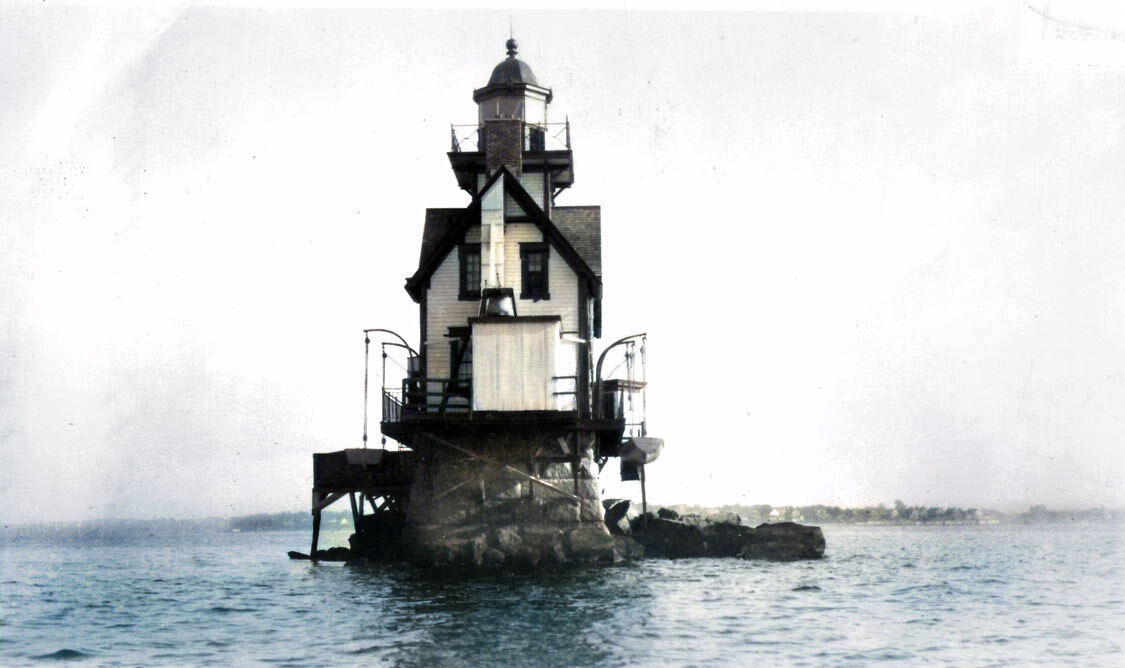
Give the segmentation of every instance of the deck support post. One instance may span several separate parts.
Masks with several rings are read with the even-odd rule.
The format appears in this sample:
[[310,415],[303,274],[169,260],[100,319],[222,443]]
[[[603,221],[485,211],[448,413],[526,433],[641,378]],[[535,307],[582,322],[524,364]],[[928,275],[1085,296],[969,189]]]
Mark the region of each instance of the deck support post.
[[[349,492],[349,500],[352,513],[354,531],[359,532],[359,526],[358,521],[361,514],[361,508],[357,506],[355,492]],[[362,504],[362,495],[360,501]]]
[[645,482],[645,467],[642,463],[639,467],[639,477],[641,486],[642,498],[642,515],[646,527],[648,523],[647,504],[647,500]]
[[317,560],[317,555],[316,557],[321,519],[321,510],[316,508],[313,512],[313,528],[310,554],[310,558],[313,562]]

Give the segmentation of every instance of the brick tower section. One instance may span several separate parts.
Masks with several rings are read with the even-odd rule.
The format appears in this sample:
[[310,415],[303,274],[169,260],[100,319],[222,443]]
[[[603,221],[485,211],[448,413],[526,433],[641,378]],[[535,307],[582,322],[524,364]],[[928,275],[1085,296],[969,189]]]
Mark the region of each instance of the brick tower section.
[[499,120],[486,120],[485,125],[485,164],[487,172],[490,176],[501,166],[505,166],[518,178],[522,173],[523,141],[523,122],[517,119],[501,119]]

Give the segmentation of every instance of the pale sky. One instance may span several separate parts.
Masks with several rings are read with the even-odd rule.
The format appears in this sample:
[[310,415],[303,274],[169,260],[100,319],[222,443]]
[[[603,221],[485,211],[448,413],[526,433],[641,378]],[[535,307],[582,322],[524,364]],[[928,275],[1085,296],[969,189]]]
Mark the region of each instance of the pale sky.
[[[941,11],[746,13],[312,10],[181,6],[152,9],[0,6],[0,520],[13,522],[111,517],[190,517],[308,509],[312,453],[361,445],[364,327],[389,327],[417,342],[417,307],[401,287],[416,266],[425,207],[467,205],[448,165],[449,123],[474,123],[473,92],[503,57],[510,16],[523,58],[555,94],[551,118],[571,120],[577,182],[557,203],[602,205],[606,338],[648,331],[650,432],[666,439],[665,454],[649,468],[649,498],[663,503],[911,504],[1022,508],[1034,502],[1060,507],[1125,505],[1125,18],[1101,5],[1003,2]],[[640,496],[610,466],[603,475],[607,496]]]

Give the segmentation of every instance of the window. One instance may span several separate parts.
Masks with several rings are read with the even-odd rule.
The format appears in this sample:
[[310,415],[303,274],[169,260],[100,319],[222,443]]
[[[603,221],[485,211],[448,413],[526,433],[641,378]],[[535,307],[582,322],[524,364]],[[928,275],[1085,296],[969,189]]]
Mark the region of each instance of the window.
[[526,125],[527,131],[527,150],[532,151],[545,151],[545,133],[544,129],[530,125]]
[[475,244],[462,244],[459,248],[459,263],[460,269],[459,300],[476,300],[480,298],[481,271],[481,248],[479,243]]
[[[463,405],[460,400],[468,401],[471,397],[472,363],[472,352],[471,327],[449,327],[450,351],[450,379],[445,389],[445,395],[442,402],[448,405]],[[449,404],[454,399],[458,400]]]
[[[472,379],[472,356],[471,337],[466,333],[455,338],[450,338],[450,359],[451,363],[450,370],[450,377],[462,380]],[[449,328],[452,330],[461,328]]]
[[522,284],[520,298],[525,299],[537,300],[550,298],[548,287],[548,264],[549,248],[547,243],[521,243],[520,247]]

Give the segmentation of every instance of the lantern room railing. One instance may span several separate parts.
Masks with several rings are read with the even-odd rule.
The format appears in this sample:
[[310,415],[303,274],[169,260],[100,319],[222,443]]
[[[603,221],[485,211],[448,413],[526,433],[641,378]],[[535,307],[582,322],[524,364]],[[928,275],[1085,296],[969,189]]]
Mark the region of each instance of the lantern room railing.
[[[569,119],[561,123],[532,124],[524,122],[523,127],[523,151],[571,151]],[[484,150],[486,139],[484,125],[463,125],[451,124],[451,152],[456,153],[480,152]]]

